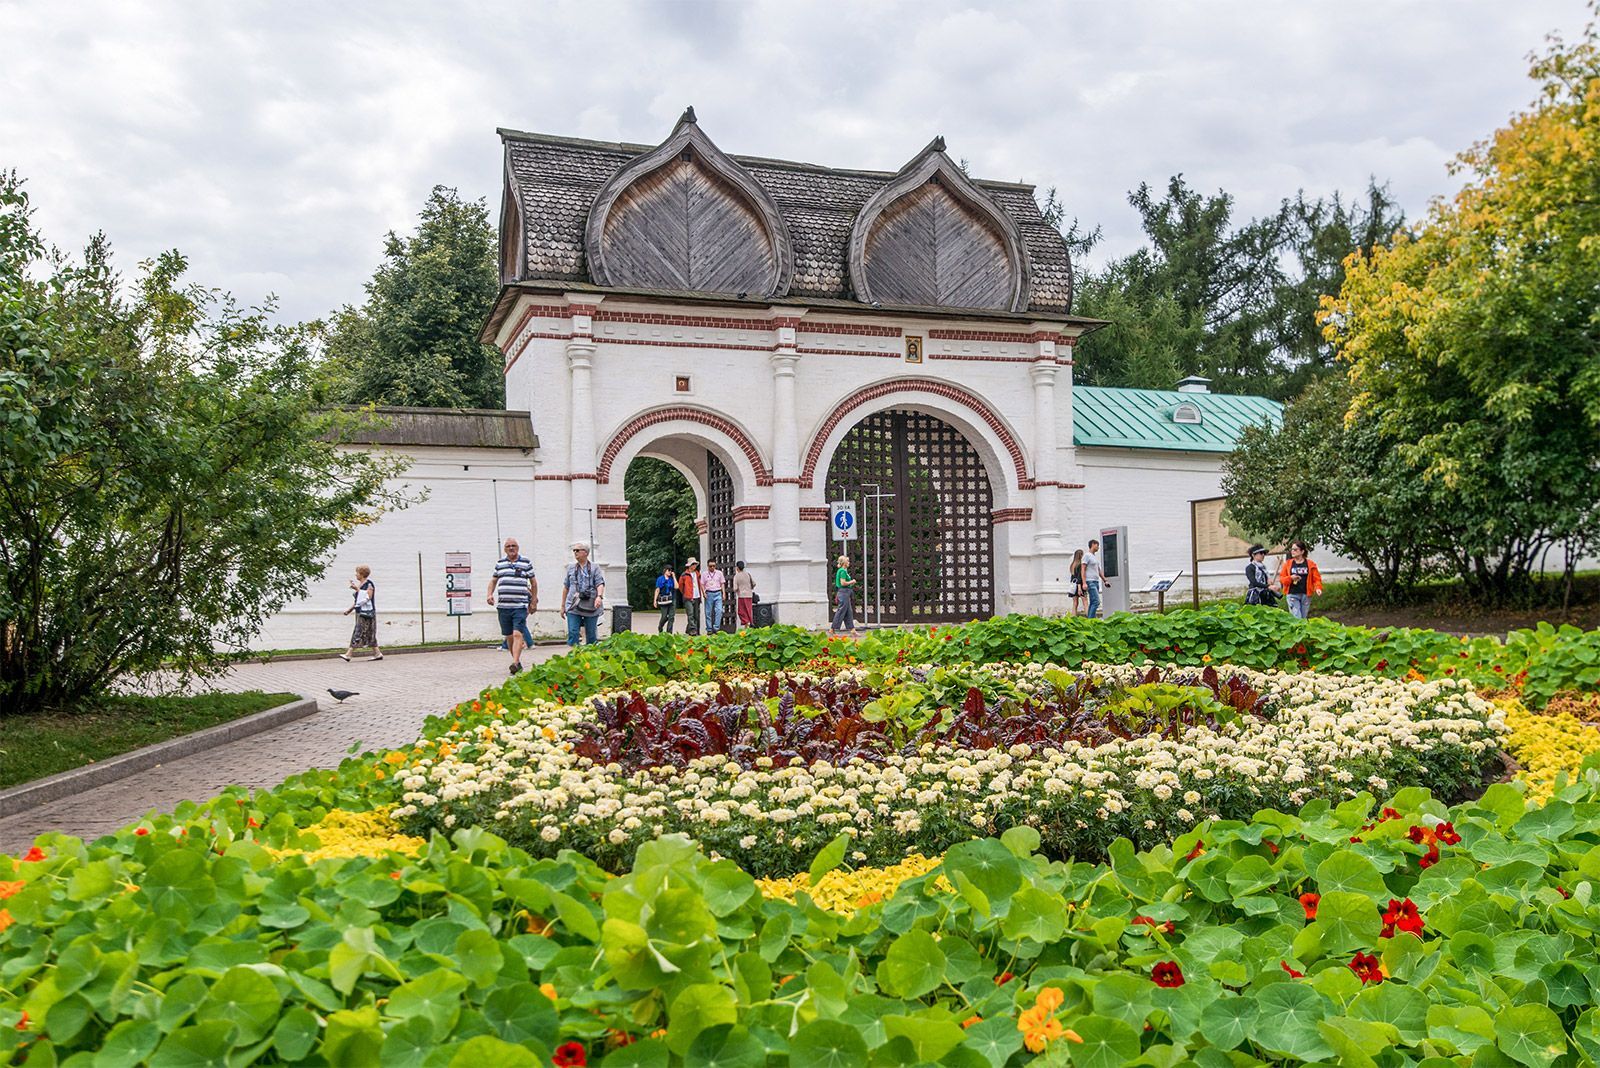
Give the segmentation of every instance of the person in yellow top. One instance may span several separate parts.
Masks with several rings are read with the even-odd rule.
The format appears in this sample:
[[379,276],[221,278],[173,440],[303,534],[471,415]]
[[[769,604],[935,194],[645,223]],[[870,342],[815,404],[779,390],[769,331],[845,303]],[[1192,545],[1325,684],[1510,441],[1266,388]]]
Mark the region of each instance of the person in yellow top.
[[853,632],[855,628],[853,605],[853,598],[856,582],[850,574],[848,556],[840,555],[837,560],[835,579],[837,606],[832,618],[831,630],[835,632]]
[[1279,581],[1291,614],[1305,620],[1309,615],[1311,597],[1323,593],[1323,584],[1318,567],[1309,557],[1309,547],[1302,539],[1291,542],[1288,555],[1280,568]]

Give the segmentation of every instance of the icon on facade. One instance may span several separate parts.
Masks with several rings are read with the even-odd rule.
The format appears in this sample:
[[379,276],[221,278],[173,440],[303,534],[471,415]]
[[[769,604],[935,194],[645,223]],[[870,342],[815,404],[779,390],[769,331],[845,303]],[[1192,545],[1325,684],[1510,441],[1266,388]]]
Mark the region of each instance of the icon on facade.
[[677,375],[675,378],[675,391],[681,393],[687,393],[691,391],[691,377],[687,375]]
[[906,345],[905,362],[919,364],[923,362],[923,340],[922,336],[907,335],[905,339]]

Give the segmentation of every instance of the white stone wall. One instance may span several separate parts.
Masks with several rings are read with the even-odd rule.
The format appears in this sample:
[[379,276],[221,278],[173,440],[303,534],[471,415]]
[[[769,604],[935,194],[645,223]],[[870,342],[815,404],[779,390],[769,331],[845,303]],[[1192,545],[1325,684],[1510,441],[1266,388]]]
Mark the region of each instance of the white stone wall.
[[[1220,496],[1223,455],[1211,453],[1085,447],[1076,451],[1086,489],[1080,492],[1081,504],[1075,509],[1079,521],[1073,549],[1082,547],[1103,528],[1128,526],[1129,562],[1135,587],[1144,585],[1151,572],[1183,569],[1185,576],[1167,596],[1168,605],[1187,602],[1193,592],[1189,501]],[[1245,559],[1234,561],[1201,561],[1199,568],[1202,591],[1243,591]],[[1355,564],[1332,553],[1313,551],[1312,557],[1325,577],[1351,577],[1358,569]],[[1282,557],[1267,560],[1275,575]],[[1145,599],[1134,597],[1136,606]]]
[[[347,643],[355,617],[342,614],[352,601],[348,584],[357,565],[370,566],[377,593],[379,641],[385,644],[410,644],[422,641],[425,620],[428,641],[456,638],[457,620],[446,615],[443,566],[446,551],[472,552],[475,614],[462,618],[460,632],[465,638],[498,639],[498,618],[483,599],[503,535],[513,534],[526,544],[533,526],[533,462],[516,449],[410,448],[413,464],[395,484],[411,496],[426,498],[356,530],[338,547],[323,578],[313,583],[305,596],[269,619],[252,649],[335,648]],[[553,613],[542,629],[554,630]]]

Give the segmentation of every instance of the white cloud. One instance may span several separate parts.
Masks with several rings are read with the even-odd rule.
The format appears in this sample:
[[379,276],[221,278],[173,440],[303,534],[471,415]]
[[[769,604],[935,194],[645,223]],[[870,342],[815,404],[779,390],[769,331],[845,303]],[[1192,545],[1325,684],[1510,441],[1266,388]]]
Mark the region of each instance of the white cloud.
[[190,254],[196,278],[254,302],[277,291],[287,317],[313,317],[360,297],[387,230],[408,228],[429,187],[439,182],[497,202],[501,170],[496,126],[650,143],[661,139],[686,103],[726,151],[893,170],[938,132],[978,175],[1058,187],[1070,213],[1106,229],[1105,256],[1126,251],[1140,241],[1127,190],[1182,172],[1195,188],[1229,190],[1244,213],[1264,212],[1294,192],[1356,191],[1370,174],[1388,182],[1413,214],[1451,185],[1444,164],[1531,99],[1525,58],[1551,29],[1575,33],[1586,19],[1583,0],[1408,2],[1365,0],[992,4],[950,2],[570,2],[523,5],[240,3],[204,5],[98,0],[69,4],[0,2],[0,37],[10,44],[0,80],[0,163],[25,174],[48,236],[70,247],[98,228],[110,234],[124,267],[170,246]]

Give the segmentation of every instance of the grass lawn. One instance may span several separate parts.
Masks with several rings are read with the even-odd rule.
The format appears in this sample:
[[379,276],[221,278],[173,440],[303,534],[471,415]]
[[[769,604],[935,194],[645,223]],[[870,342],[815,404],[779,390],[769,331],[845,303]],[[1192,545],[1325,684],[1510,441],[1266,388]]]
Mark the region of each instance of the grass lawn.
[[84,710],[50,712],[0,719],[0,788],[13,786],[226,722],[298,699],[296,694],[251,692],[239,693],[209,693],[184,697],[112,696]]

